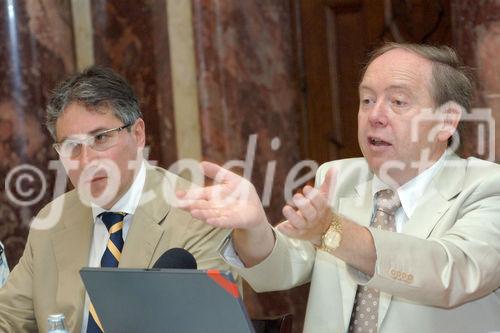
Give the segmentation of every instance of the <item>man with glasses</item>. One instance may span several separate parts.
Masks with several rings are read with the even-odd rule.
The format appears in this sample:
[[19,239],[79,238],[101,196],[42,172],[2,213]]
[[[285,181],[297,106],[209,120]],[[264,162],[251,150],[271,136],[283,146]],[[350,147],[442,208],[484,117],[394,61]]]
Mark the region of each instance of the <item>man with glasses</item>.
[[32,224],[24,254],[0,292],[0,332],[46,332],[48,314],[64,313],[69,332],[103,332],[99,318],[85,292],[79,273],[81,267],[109,267],[150,268],[168,248],[181,247],[192,253],[201,269],[228,269],[217,254],[216,248],[226,235],[226,231],[206,225],[174,206],[170,200],[176,188],[188,187],[189,183],[161,168],[151,166],[142,158],[145,141],[145,126],[136,96],[127,82],[111,70],[97,67],[92,67],[67,79],[56,88],[47,105],[47,127],[55,141],[54,147],[75,189],[60,196],[43,208]]

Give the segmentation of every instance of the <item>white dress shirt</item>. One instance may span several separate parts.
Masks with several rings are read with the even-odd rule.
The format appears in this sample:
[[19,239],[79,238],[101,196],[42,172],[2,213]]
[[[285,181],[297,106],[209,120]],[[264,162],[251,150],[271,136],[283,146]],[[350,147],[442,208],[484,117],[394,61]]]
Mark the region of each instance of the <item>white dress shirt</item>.
[[[404,224],[410,219],[417,205],[419,200],[425,193],[426,189],[436,173],[442,168],[445,160],[446,152],[445,152],[436,163],[397,189],[398,196],[401,202],[401,207],[396,212],[395,216],[396,228],[396,232],[400,233],[403,229]],[[372,185],[372,192],[374,196],[378,191],[391,188],[389,186],[382,182],[378,176],[374,174]]]
[[[109,211],[114,212],[123,212],[127,213],[123,222],[124,222],[122,234],[125,242],[131,224],[133,215],[138,205],[142,193],[146,178],[146,171],[145,162],[143,161],[137,174],[130,188],[113,206]],[[107,210],[93,204],[92,205],[92,210],[94,225],[92,241],[89,256],[89,267],[100,267],[100,262],[106,248],[110,236],[108,231],[102,220],[98,215]],[[86,292],[81,333],[86,333],[88,318],[89,298]]]

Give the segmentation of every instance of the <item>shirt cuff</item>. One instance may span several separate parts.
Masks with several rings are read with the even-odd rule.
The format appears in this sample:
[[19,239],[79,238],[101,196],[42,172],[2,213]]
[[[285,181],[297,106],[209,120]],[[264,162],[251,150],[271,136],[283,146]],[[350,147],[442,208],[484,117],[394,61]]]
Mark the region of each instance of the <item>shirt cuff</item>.
[[235,250],[232,238],[232,234],[230,233],[224,240],[220,248],[219,253],[224,260],[231,265],[239,268],[243,268],[245,267],[243,263],[238,255]]

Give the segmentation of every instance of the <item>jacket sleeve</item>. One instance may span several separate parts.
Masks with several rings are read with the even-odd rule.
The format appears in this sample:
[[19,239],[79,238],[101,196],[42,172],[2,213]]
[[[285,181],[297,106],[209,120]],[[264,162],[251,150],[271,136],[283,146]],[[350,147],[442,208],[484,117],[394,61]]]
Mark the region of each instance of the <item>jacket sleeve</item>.
[[211,269],[228,270],[231,268],[222,259],[219,255],[217,250],[220,245],[226,236],[229,234],[230,230],[226,229],[217,228],[193,218],[190,218],[188,228],[183,236],[184,240],[184,248],[190,252],[196,258],[198,269]]
[[[286,290],[301,285],[310,281],[315,258],[315,249],[309,242],[294,240],[285,236],[278,231],[274,230],[276,241],[271,254],[260,263],[249,268],[232,264],[232,268],[247,281],[256,292],[264,292],[282,290]],[[231,240],[228,238],[223,247]],[[221,252],[225,251],[222,248]]]
[[5,285],[0,290],[0,332],[37,332],[37,327],[36,320],[34,314],[34,310],[32,294],[33,287],[32,280],[33,275],[32,266],[32,253],[31,238],[29,235],[23,255],[18,263],[10,274]]

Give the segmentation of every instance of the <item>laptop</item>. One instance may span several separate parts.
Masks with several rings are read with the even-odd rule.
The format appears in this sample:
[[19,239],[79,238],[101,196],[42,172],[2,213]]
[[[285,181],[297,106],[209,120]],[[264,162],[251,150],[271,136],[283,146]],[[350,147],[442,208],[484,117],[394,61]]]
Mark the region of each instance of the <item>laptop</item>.
[[81,268],[80,274],[87,291],[106,333],[137,333],[142,332],[155,333],[159,332],[188,333],[204,332],[211,333],[254,333],[253,327],[245,309],[236,284],[231,273],[217,270],[163,269],[146,270],[142,269],[99,268]]

